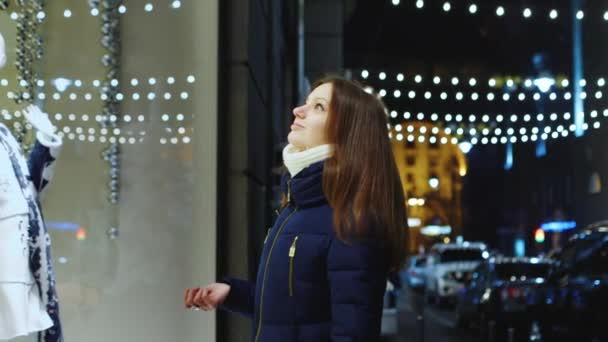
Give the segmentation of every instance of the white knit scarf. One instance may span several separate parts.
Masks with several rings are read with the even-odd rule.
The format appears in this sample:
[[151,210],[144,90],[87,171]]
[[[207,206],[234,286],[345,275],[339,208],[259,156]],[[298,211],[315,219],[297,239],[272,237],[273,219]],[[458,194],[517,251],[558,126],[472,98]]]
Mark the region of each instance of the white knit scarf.
[[289,143],[283,150],[283,158],[284,164],[292,177],[296,176],[298,173],[312,164],[329,158],[333,152],[333,146],[329,144],[320,145],[312,148],[301,151]]

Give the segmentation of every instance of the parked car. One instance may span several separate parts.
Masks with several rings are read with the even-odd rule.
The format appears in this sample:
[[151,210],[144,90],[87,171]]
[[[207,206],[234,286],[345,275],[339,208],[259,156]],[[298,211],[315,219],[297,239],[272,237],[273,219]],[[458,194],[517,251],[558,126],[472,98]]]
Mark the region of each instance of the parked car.
[[556,255],[556,261],[546,284],[545,313],[541,331],[545,340],[562,339],[575,341],[608,341],[608,317],[605,312],[608,307],[608,221],[594,224],[584,229],[580,233],[573,235],[569,241]]
[[461,243],[437,244],[432,247],[427,259],[426,267],[425,296],[429,303],[443,304],[455,301],[458,291],[464,286],[465,280],[469,278],[470,274],[479,264],[483,260],[489,258],[489,253],[485,244],[476,242],[465,242]]
[[426,257],[424,256],[417,255],[409,258],[406,269],[404,272],[404,280],[410,290],[417,292],[423,293],[425,288],[426,272]]
[[398,332],[398,322],[397,299],[397,290],[390,281],[387,281],[387,287],[384,295],[383,310],[382,318],[381,323],[381,336],[386,337],[395,336]]
[[462,326],[470,322],[482,325],[490,321],[499,322],[498,333],[504,333],[507,326],[525,328],[516,330],[520,333],[528,333],[530,320],[539,316],[541,307],[543,303],[543,292],[538,287],[545,282],[549,272],[551,264],[550,259],[495,257],[481,263],[473,272],[465,287],[459,293],[456,308],[456,320],[458,325]]

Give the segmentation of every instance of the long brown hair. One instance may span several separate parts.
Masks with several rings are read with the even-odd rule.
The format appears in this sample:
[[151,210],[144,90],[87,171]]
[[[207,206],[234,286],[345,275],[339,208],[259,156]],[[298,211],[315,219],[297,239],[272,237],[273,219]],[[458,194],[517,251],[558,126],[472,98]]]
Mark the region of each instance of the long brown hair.
[[346,242],[351,238],[372,236],[383,242],[389,254],[391,271],[397,271],[402,267],[406,257],[408,242],[408,232],[404,193],[389,138],[387,113],[384,104],[376,97],[364,91],[363,87],[356,83],[339,77],[330,76],[315,82],[313,89],[325,83],[331,83],[333,87],[332,96],[326,126],[327,142],[334,145],[334,153],[325,163],[323,178],[323,191],[333,211],[333,222],[337,237]]

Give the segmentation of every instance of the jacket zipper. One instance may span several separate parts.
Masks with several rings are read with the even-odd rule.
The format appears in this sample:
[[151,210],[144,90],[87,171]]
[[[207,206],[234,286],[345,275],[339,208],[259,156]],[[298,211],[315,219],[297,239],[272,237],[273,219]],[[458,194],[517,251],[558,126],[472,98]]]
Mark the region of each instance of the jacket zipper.
[[273,227],[269,227],[267,230],[267,233],[264,240],[264,244],[266,244],[267,241],[271,230],[272,228]]
[[296,250],[298,237],[297,235],[294,239],[292,244],[289,250],[289,296],[293,298],[293,283],[294,261],[296,253]]
[[[267,274],[269,262],[276,242],[286,224],[293,215],[297,212],[298,208],[296,206],[293,211],[287,216],[280,226],[273,240],[267,257],[265,263],[263,278],[260,296],[259,315],[256,335],[254,341],[258,342],[261,332],[261,327],[263,316],[263,302],[264,296],[265,282]],[[291,195],[291,186],[290,188],[291,178],[288,182],[288,195],[287,193],[288,204],[290,203]]]
[[287,182],[288,191],[287,194],[287,203],[290,203],[291,201],[291,180],[290,178]]

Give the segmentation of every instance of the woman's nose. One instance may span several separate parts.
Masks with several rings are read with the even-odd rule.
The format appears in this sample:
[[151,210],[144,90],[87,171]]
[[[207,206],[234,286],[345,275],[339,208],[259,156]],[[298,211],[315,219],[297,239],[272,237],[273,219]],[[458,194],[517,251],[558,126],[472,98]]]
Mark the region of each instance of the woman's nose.
[[305,117],[305,113],[306,105],[301,105],[303,106],[299,106],[293,109],[293,112],[294,116],[301,118],[303,118]]

